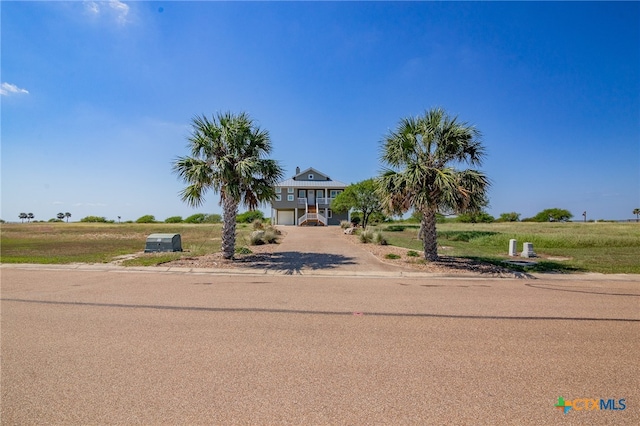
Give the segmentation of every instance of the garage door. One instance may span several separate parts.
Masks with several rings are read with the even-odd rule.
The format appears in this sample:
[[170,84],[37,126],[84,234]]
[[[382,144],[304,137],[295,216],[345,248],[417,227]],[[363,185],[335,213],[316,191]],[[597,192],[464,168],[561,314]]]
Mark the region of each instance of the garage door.
[[279,211],[278,214],[278,224],[281,225],[294,225],[295,223],[294,215],[294,211]]

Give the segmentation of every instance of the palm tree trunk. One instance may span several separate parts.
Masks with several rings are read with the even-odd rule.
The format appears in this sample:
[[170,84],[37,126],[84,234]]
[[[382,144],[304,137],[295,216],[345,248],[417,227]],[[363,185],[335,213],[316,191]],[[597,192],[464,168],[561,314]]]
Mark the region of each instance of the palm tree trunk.
[[227,197],[223,201],[223,211],[224,217],[222,233],[222,250],[223,258],[228,259],[232,259],[235,253],[236,225],[236,219],[238,206],[238,202]]
[[435,209],[427,207],[422,211],[421,230],[424,252],[424,256],[427,261],[434,261],[438,260],[437,247],[436,217],[436,213]]

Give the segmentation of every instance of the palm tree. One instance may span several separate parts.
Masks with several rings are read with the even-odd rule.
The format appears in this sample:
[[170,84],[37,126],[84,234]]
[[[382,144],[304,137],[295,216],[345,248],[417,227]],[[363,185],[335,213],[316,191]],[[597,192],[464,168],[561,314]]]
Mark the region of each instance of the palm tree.
[[64,213],[61,212],[57,214],[57,219],[61,220],[65,217]]
[[271,152],[272,146],[268,131],[260,129],[246,113],[236,115],[228,112],[223,114],[218,114],[210,119],[204,116],[196,117],[192,120],[192,133],[188,140],[188,147],[192,155],[176,158],[172,169],[188,185],[181,193],[182,200],[194,207],[202,205],[205,192],[210,189],[220,196],[220,202],[223,207],[222,251],[224,259],[232,259],[235,251],[236,225],[236,217],[239,205],[244,205],[253,211],[260,203],[267,202],[275,198],[275,184],[282,179],[283,170],[275,160],[264,158]]
[[20,217],[22,224],[24,221],[24,220],[28,218],[28,217],[27,213],[20,213],[19,215],[19,219]]
[[442,109],[436,108],[425,112],[424,116],[402,119],[395,131],[390,131],[382,141],[381,161],[387,165],[379,179],[380,187],[379,191],[385,207],[389,213],[396,214],[403,213],[412,208],[422,214],[420,234],[423,242],[425,260],[434,261],[438,259],[436,233],[436,213],[457,213],[477,211],[487,204],[486,194],[490,184],[488,179],[482,172],[472,169],[458,170],[453,167],[465,163],[474,166],[480,166],[485,153],[480,133],[475,127],[451,117]]
[[66,218],[67,224],[69,219],[72,216],[70,212],[66,212],[65,211],[64,216]]
[[636,219],[637,222],[640,218],[640,208],[636,208],[633,210],[633,214],[635,214],[637,218]]

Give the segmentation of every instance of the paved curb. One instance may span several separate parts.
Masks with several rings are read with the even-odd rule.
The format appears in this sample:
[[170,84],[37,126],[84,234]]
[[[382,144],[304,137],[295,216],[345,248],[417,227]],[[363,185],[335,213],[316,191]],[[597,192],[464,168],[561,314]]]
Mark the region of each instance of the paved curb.
[[517,274],[510,276],[481,275],[476,273],[459,273],[455,274],[418,272],[414,271],[389,272],[385,271],[343,271],[321,270],[307,270],[291,272],[283,270],[279,270],[244,268],[201,268],[150,266],[146,267],[127,267],[109,264],[0,264],[0,269],[31,269],[59,271],[63,270],[82,271],[94,271],[124,273],[145,273],[215,275],[277,276],[336,277],[386,278],[390,277],[403,278],[432,278],[444,279],[511,280],[529,279],[603,281],[631,281],[640,283],[640,274],[606,274],[596,273],[574,274]]

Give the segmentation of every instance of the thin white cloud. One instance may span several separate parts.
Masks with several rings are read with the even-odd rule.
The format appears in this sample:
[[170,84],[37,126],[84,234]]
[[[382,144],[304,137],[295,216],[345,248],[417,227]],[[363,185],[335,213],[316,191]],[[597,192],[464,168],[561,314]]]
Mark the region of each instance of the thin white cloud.
[[130,9],[128,5],[118,0],[111,0],[107,1],[84,1],[85,11],[90,15],[96,17],[103,15],[113,17],[118,23],[123,24],[127,23]]
[[99,15],[100,11],[99,4],[94,1],[84,1],[85,9],[89,14],[95,15]]
[[29,92],[25,89],[17,87],[16,85],[5,82],[3,82],[0,86],[0,95],[4,96],[8,96],[14,94],[29,94]]

